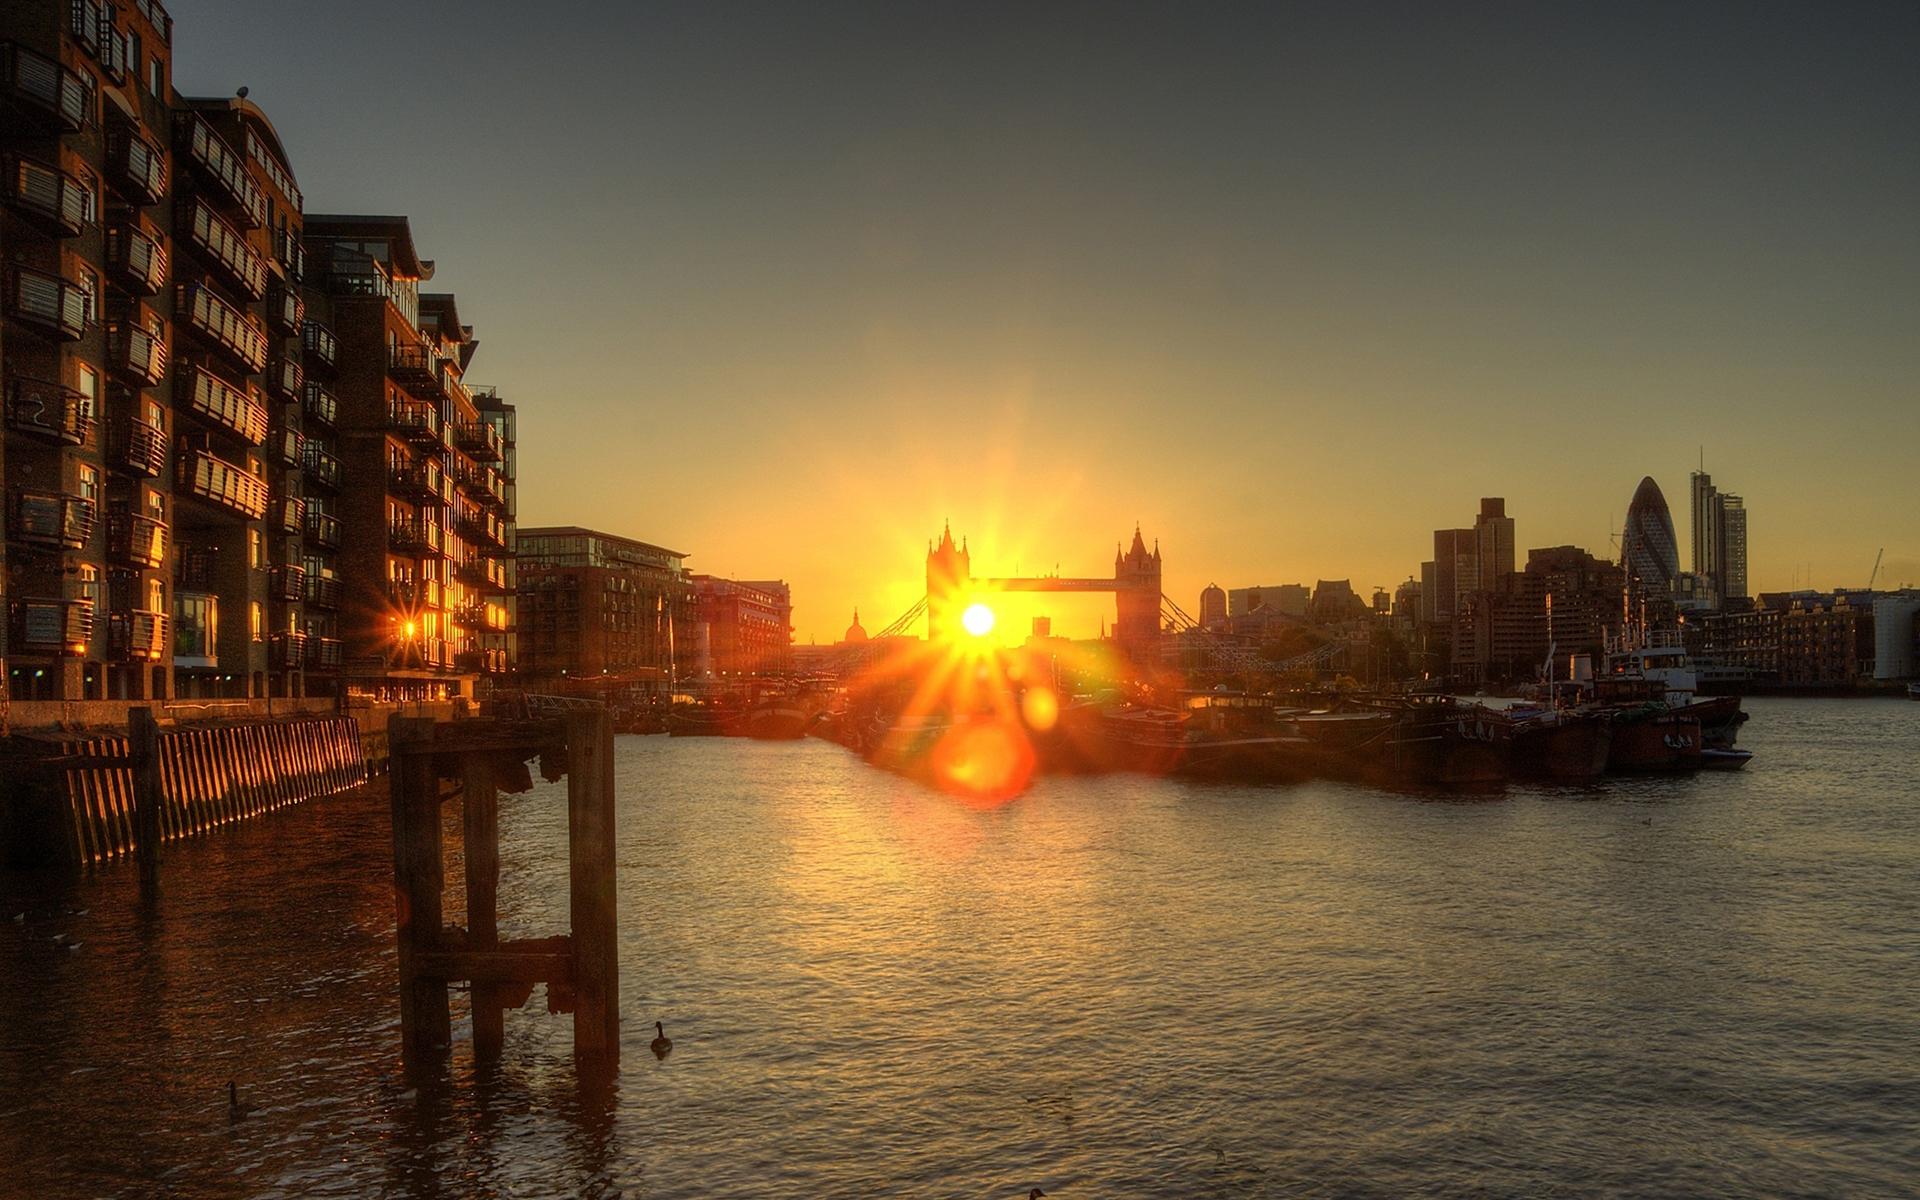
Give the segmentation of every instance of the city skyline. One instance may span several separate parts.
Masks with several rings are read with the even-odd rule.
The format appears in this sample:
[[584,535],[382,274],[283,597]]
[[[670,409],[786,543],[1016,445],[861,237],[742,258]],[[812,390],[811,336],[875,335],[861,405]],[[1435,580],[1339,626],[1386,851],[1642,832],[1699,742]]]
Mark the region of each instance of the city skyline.
[[[522,404],[521,510],[526,524],[588,523],[691,551],[692,570],[792,584],[798,639],[833,640],[858,606],[873,629],[912,603],[923,544],[947,520],[999,568],[1087,570],[1138,523],[1167,547],[1167,591],[1186,602],[1208,583],[1344,578],[1392,589],[1428,558],[1430,529],[1493,494],[1519,518],[1518,548],[1574,544],[1611,557],[1628,498],[1643,474],[1679,498],[1704,442],[1707,470],[1735,482],[1753,514],[1749,591],[1862,584],[1883,547],[1882,581],[1920,580],[1920,518],[1896,497],[1910,472],[1916,302],[1911,14],[1891,9],[1646,11],[1607,19],[1533,13],[1476,28],[1397,10],[1193,17],[1126,9],[1097,25],[1068,13],[910,16],[893,12],[557,8],[530,28],[504,6],[472,5],[459,27],[355,4],[310,11],[183,3],[175,82],[186,94],[227,95],[243,84],[273,114],[314,211],[406,212],[488,342],[482,376]],[[1060,632],[1094,632],[1056,607]]]

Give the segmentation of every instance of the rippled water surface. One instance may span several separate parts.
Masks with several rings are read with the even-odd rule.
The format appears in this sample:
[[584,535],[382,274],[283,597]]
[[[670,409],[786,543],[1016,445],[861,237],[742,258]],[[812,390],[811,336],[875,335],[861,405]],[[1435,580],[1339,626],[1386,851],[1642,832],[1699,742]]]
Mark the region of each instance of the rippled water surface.
[[[163,898],[143,908],[130,869],[105,870],[53,897],[0,876],[0,1190],[16,1195],[833,1197],[1192,1196],[1899,1196],[1920,1191],[1920,705],[1901,701],[1756,701],[1741,741],[1758,755],[1746,773],[1622,781],[1453,802],[1325,783],[1268,789],[1133,778],[1048,779],[1000,810],[979,812],[868,767],[833,744],[629,737],[618,745],[624,1061],[611,1090],[582,1092],[571,1073],[570,1020],[534,1003],[510,1017],[498,1076],[475,1077],[456,1000],[456,1053],[447,1084],[410,1089],[398,1071],[390,844],[384,798],[325,801],[169,849]],[[565,916],[563,793],[545,787],[503,802],[503,933],[558,933]],[[257,1112],[231,1122],[223,1086],[232,1077]],[[675,1041],[665,1062],[646,1050],[658,1018]]]

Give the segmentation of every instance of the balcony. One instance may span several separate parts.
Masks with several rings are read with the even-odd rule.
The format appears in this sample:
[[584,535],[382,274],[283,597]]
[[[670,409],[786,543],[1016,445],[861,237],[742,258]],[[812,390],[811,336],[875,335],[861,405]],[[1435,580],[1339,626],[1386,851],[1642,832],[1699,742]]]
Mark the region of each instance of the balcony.
[[307,362],[330,370],[336,365],[338,348],[336,336],[326,325],[307,319],[302,328],[302,340]]
[[504,480],[492,468],[463,466],[458,467],[458,483],[462,491],[479,503],[492,507],[503,509],[506,502],[506,490]]
[[292,603],[303,601],[305,594],[306,573],[302,567],[291,565],[278,565],[271,568],[269,572],[268,599]]
[[116,430],[113,462],[129,474],[140,477],[156,478],[163,473],[167,461],[168,441],[165,431],[160,427],[143,420],[129,418],[121,430]]
[[[283,228],[275,231],[273,241],[275,256],[286,271],[291,281],[297,284],[304,280],[304,250],[298,232]],[[271,160],[263,156],[261,162],[271,165]],[[297,195],[297,190],[290,192],[290,196]]]
[[115,612],[109,616],[110,651],[113,658],[123,661],[160,662],[168,653],[168,618],[165,613],[142,610]]
[[168,530],[166,523],[154,518],[135,515],[126,509],[109,512],[108,551],[114,564],[134,569],[157,569],[164,565]]
[[48,381],[24,377],[13,377],[6,380],[6,417],[9,428],[57,443],[78,446],[87,442],[94,420],[91,402],[83,393]]
[[489,554],[496,550],[505,550],[506,524],[491,512],[470,510],[462,513],[456,525],[457,532],[471,544]]
[[416,520],[403,520],[391,523],[389,533],[389,543],[396,553],[411,554],[421,558],[445,558],[447,550],[445,529],[427,522]]
[[309,637],[307,641],[307,655],[306,664],[309,670],[322,671],[338,671],[343,664],[343,644],[340,639],[324,637]]
[[92,500],[56,492],[20,491],[12,494],[9,509],[10,539],[24,545],[56,550],[79,550],[85,547],[92,533],[96,519],[96,506]]
[[[128,318],[110,323],[108,330],[108,351],[109,365],[124,378],[140,387],[155,387],[165,379],[167,363],[167,345],[163,332],[144,323],[153,319],[136,304],[134,313]],[[159,326],[159,321],[152,321],[152,326]]]
[[268,301],[267,312],[269,323],[274,331],[286,337],[294,337],[301,333],[305,307],[304,301],[298,293],[291,289],[276,289]]
[[165,286],[167,267],[167,252],[158,240],[135,224],[126,223],[113,226],[108,232],[108,262],[116,278],[133,294],[143,296],[157,295]]
[[196,113],[182,113],[178,128],[181,147],[189,160],[204,178],[213,183],[249,228],[257,228],[266,223],[267,203],[264,193],[250,176],[240,156],[217,134],[203,117]]
[[309,379],[304,388],[304,410],[308,418],[328,427],[336,426],[338,406],[336,398],[325,388]]
[[121,191],[138,204],[148,206],[161,203],[166,198],[166,161],[163,149],[124,122],[117,125],[109,140],[108,165]]
[[446,607],[446,589],[436,580],[389,579],[387,587],[388,599],[394,607],[405,613],[416,613],[428,610],[440,610]]
[[303,460],[303,440],[299,433],[289,430],[282,430],[274,433],[269,437],[268,450],[284,465],[290,467],[299,467]]
[[282,400],[296,403],[300,401],[304,387],[304,376],[299,362],[288,359],[280,359],[273,362],[265,374],[265,384],[268,391]]
[[248,373],[257,373],[264,369],[268,353],[267,335],[255,319],[232,306],[199,283],[181,284],[179,295],[179,317],[211,346],[224,352]]
[[389,405],[388,428],[403,440],[417,446],[439,449],[444,445],[443,421],[436,407],[422,403],[398,403]]
[[298,669],[304,665],[307,637],[300,633],[284,633],[271,636],[269,646],[270,652],[269,657],[270,665],[276,670]]
[[488,628],[487,614],[489,606],[481,601],[467,601],[454,608],[451,612],[451,618],[455,624],[472,631],[477,632]]
[[184,410],[251,445],[260,446],[268,433],[269,417],[266,408],[249,389],[237,387],[196,365],[188,378],[184,377],[176,384],[176,399]]
[[417,344],[396,343],[390,345],[388,351],[388,373],[417,395],[434,400],[440,399],[438,388],[438,358],[425,347]]
[[190,450],[182,459],[176,490],[249,520],[256,520],[264,516],[269,502],[269,490],[265,480],[204,450]]
[[496,462],[501,460],[501,441],[498,431],[490,424],[482,422],[470,423],[462,422],[456,426],[455,447],[477,460],[487,462]]
[[46,128],[75,134],[87,125],[94,108],[94,85],[89,77],[78,74],[24,47],[8,43],[0,45],[0,82],[7,97],[17,107],[39,119]]
[[302,451],[302,464],[307,482],[336,492],[339,487],[341,467],[340,460],[309,439],[304,443]]
[[343,591],[342,581],[336,577],[316,575],[308,573],[304,583],[304,600],[307,606],[332,610],[340,607]]
[[263,259],[246,240],[245,236],[224,219],[202,198],[194,197],[191,204],[180,206],[180,236],[201,254],[222,278],[251,300],[258,300],[265,294],[267,270]]
[[60,340],[76,340],[85,335],[93,314],[93,298],[78,285],[61,277],[21,267],[14,270],[8,291],[8,307],[11,315]]
[[309,508],[305,515],[305,534],[308,541],[321,548],[332,549],[340,546],[341,526],[337,518],[316,509]]
[[506,651],[502,649],[476,649],[460,651],[455,655],[454,666],[459,671],[486,674],[505,674],[509,669]]
[[389,492],[425,506],[445,508],[451,504],[451,485],[438,465],[430,463],[418,466],[389,464]]
[[14,654],[83,657],[92,638],[93,611],[91,601],[22,598],[12,600],[9,606],[10,622],[10,652]]
[[75,237],[83,233],[93,217],[94,199],[89,189],[73,176],[30,159],[10,158],[6,160],[5,199],[7,204],[56,236]]
[[267,524],[271,532],[295,535],[303,533],[305,526],[305,501],[295,497],[282,497],[271,500],[266,515]]

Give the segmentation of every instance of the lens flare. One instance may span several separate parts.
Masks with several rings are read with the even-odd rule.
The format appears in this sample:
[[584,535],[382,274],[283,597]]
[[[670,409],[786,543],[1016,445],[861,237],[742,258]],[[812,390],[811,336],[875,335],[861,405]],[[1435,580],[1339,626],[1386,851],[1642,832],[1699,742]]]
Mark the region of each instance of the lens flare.
[[1021,713],[1027,725],[1037,732],[1045,732],[1052,729],[1059,719],[1059,701],[1055,691],[1046,687],[1031,687],[1025,691],[1021,698]]
[[977,805],[996,805],[1012,798],[1025,789],[1035,766],[1035,753],[1019,723],[991,717],[959,723],[945,733],[933,749],[931,765],[940,788]]
[[962,615],[962,623],[967,632],[976,637],[983,637],[992,631],[995,623],[995,615],[989,607],[981,603],[974,603],[967,608]]

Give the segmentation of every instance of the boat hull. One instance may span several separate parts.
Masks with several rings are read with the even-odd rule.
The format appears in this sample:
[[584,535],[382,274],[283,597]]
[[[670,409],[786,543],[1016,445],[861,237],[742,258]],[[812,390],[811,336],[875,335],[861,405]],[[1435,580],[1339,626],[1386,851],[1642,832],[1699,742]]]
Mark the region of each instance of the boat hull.
[[1511,754],[1514,773],[1524,777],[1572,782],[1599,778],[1607,769],[1612,746],[1613,728],[1611,721],[1588,714],[1555,713],[1515,724]]
[[1615,720],[1608,762],[1609,769],[1622,772],[1685,771],[1698,769],[1701,765],[1702,742],[1700,724],[1696,718],[1675,712]]

